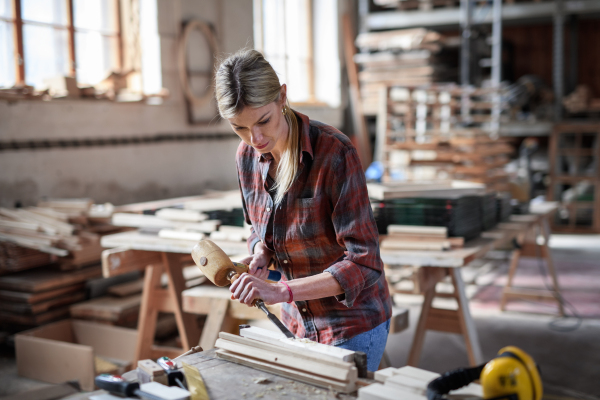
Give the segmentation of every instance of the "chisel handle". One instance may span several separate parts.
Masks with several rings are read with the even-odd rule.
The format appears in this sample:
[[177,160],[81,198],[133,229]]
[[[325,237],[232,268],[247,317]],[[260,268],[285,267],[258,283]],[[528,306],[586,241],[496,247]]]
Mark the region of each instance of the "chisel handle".
[[[278,271],[273,270],[269,270],[269,273],[267,279],[271,281],[277,282],[281,280],[281,273]],[[240,274],[244,272],[248,272],[249,268],[249,266],[245,264],[241,263],[233,262],[234,266],[239,270],[235,272],[239,274]]]

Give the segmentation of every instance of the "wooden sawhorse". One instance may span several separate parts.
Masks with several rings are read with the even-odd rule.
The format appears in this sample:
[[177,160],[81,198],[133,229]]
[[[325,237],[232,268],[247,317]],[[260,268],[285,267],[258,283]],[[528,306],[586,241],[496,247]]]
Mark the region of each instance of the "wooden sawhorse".
[[[102,247],[112,247],[102,253],[103,276],[108,277],[134,271],[145,271],[144,283],[138,325],[138,335],[135,364],[137,360],[158,358],[162,356],[174,358],[199,343],[201,333],[197,323],[197,315],[187,313],[182,310],[182,293],[185,289],[185,282],[182,271],[185,262],[189,265],[194,265],[190,254],[197,241],[169,239],[147,234],[142,234],[137,231],[130,231],[102,237],[101,241]],[[183,349],[153,345],[157,318],[159,312],[174,313]],[[236,254],[247,253],[247,243],[215,241],[227,254]],[[167,276],[167,288],[161,286],[161,277],[164,272]]]

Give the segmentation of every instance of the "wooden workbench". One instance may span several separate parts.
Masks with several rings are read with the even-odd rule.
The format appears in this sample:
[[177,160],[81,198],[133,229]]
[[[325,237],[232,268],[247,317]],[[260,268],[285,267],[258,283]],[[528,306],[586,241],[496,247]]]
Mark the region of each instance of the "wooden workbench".
[[[145,271],[144,283],[138,323],[138,338],[136,348],[136,360],[151,358],[155,359],[165,355],[171,358],[182,353],[181,349],[154,346],[154,338],[158,312],[174,313],[183,348],[189,348],[199,343],[201,333],[196,322],[196,316],[182,311],[182,291],[186,288],[182,272],[183,265],[194,265],[190,254],[197,241],[180,240],[161,238],[156,235],[145,234],[135,230],[102,237],[101,246],[112,248],[102,253],[103,277],[109,277],[137,270]],[[242,242],[214,241],[229,255],[247,253],[247,244]],[[167,288],[161,288],[161,277],[163,272],[167,275],[168,281]]]
[[[427,330],[432,330],[462,334],[465,340],[468,358],[471,365],[477,365],[483,362],[483,358],[475,324],[470,313],[463,279],[460,272],[460,268],[493,250],[514,242],[516,246],[513,253],[509,270],[509,279],[503,292],[501,305],[502,310],[509,299],[519,298],[551,300],[557,301],[560,292],[548,245],[550,234],[548,218],[557,210],[557,203],[544,203],[539,205],[528,215],[513,215],[508,223],[499,223],[495,229],[482,233],[481,237],[465,243],[464,248],[444,251],[381,250],[381,258],[388,269],[397,266],[410,265],[419,267],[417,273],[418,286],[424,297],[422,307],[408,359],[407,365],[417,366]],[[535,291],[512,288],[512,282],[521,255],[531,255],[545,258],[554,289],[546,291]],[[436,284],[449,275],[454,291],[450,296],[455,298],[458,306],[456,310],[442,309],[432,307],[432,300],[441,293],[436,292]],[[543,244],[539,244],[536,239],[538,235],[544,236]],[[559,301],[559,311],[563,313],[562,306]]]

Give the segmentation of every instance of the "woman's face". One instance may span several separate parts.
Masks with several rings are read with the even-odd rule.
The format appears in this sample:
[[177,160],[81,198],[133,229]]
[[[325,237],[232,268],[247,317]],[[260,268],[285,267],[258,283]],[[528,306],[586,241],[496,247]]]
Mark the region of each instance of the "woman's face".
[[283,84],[280,99],[262,107],[256,108],[246,107],[235,117],[228,120],[236,134],[247,144],[251,146],[262,154],[270,153],[276,152],[276,157],[282,154],[287,140],[288,130],[288,125],[282,112],[285,103],[286,93],[286,89],[285,84]]

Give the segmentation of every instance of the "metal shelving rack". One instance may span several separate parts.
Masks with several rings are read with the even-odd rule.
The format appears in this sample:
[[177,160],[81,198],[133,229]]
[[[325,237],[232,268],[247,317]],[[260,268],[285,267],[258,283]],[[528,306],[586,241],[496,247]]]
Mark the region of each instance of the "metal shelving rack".
[[[503,22],[516,22],[527,23],[533,21],[552,20],[554,25],[553,44],[553,87],[555,95],[555,116],[557,121],[562,119],[563,112],[562,99],[565,91],[564,62],[564,27],[567,16],[589,15],[596,13],[600,14],[600,0],[558,0],[547,2],[509,3],[502,4],[500,0],[493,0],[493,6],[475,5],[473,0],[461,0],[461,7],[436,9],[432,10],[369,12],[369,0],[359,0],[360,32],[421,27],[444,29],[461,27],[463,29],[483,24],[492,24],[493,57],[491,62],[492,70],[492,82],[499,82],[500,72],[501,35]],[[512,123],[500,126],[500,135],[519,136],[519,131],[528,136],[532,135],[541,136],[550,134],[552,125],[547,123]],[[465,72],[461,66],[461,83],[465,82],[464,77],[470,72]],[[460,56],[470,60],[471,55],[464,52]],[[462,65],[469,65],[470,61],[462,61]],[[572,35],[572,41],[577,41],[576,35]],[[571,76],[570,84],[576,80]]]

